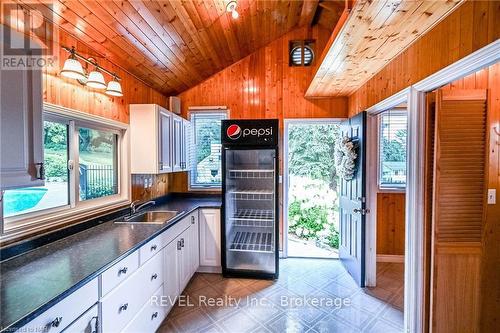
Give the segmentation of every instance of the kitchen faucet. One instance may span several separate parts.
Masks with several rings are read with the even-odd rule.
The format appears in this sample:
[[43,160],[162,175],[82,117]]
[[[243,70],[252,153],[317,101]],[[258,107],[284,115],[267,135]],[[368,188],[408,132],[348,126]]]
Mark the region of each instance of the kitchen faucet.
[[149,205],[154,205],[156,202],[154,200],[148,201],[137,206],[137,203],[141,200],[134,200],[130,205],[130,215],[132,215],[134,214],[145,207]]

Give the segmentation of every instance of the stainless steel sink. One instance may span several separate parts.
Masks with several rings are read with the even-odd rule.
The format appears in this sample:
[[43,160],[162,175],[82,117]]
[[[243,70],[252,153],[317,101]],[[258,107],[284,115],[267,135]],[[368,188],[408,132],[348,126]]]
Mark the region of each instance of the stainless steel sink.
[[117,223],[127,223],[132,224],[130,223],[139,224],[163,224],[169,221],[180,213],[177,211],[148,211],[146,212],[138,213],[128,217],[126,217],[121,220],[114,222]]

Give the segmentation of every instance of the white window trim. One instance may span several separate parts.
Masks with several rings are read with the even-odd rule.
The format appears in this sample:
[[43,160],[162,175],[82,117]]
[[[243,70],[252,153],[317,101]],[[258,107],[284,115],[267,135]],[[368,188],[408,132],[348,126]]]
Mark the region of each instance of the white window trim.
[[[99,129],[100,128],[111,129],[119,133],[117,146],[118,172],[118,194],[89,200],[79,201],[78,188],[74,185],[78,181],[75,170],[78,170],[78,162],[73,155],[68,156],[74,161],[73,170],[70,174],[70,204],[16,216],[9,218],[4,218],[3,225],[3,233],[0,237],[0,242],[8,241],[34,233],[39,233],[59,225],[68,225],[75,220],[81,221],[89,217],[119,209],[130,203],[131,191],[130,185],[131,181],[129,147],[130,133],[128,124],[48,103],[44,103],[43,112],[52,116],[70,119],[70,129],[67,135],[77,135],[75,131],[75,121],[81,125]],[[78,140],[69,140],[73,147],[69,151],[71,155],[78,149]]]
[[[381,119],[384,114],[390,111],[395,114],[399,114],[408,116],[407,111],[399,110],[394,110],[390,108],[377,114],[377,174],[377,183],[378,191],[382,193],[405,193],[407,185],[407,181],[404,186],[397,186],[385,185],[381,184],[381,158],[380,160],[381,152],[381,147],[380,143],[381,139]],[[407,140],[407,152],[408,150],[408,138]]]
[[[191,123],[191,134],[193,137],[193,146],[196,146],[196,143],[194,139],[195,133],[194,123],[192,121],[192,114],[215,114],[226,113],[226,119],[230,119],[230,113],[229,109],[225,106],[205,106],[207,107],[199,106],[192,106],[194,107],[189,107],[188,118]],[[208,192],[221,191],[222,189],[221,185],[211,185],[213,186],[205,185],[200,185],[192,184],[191,179],[191,175],[188,175],[188,192]],[[192,163],[192,167],[194,168],[196,164]],[[191,159],[191,156],[187,157]]]

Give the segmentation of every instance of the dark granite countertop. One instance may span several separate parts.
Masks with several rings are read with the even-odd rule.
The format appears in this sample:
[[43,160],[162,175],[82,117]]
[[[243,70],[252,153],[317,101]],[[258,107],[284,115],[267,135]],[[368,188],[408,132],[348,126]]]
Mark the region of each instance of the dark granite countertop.
[[116,224],[112,222],[104,222],[98,225],[77,233],[0,263],[0,332],[11,331],[22,326],[86,283],[160,233],[173,225],[194,210],[200,208],[218,208],[222,205],[220,197],[192,197],[175,197],[162,204],[149,209],[157,209],[184,211],[171,222],[166,225],[150,224],[146,225],[128,224]]

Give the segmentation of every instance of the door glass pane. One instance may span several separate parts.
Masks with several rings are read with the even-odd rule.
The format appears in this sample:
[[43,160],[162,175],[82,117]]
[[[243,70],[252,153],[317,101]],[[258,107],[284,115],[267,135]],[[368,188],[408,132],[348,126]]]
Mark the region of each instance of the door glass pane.
[[226,150],[225,180],[226,252],[228,269],[234,269],[258,271],[269,273],[275,273],[275,209],[275,162],[275,150],[270,149],[250,150],[231,150]]
[[10,217],[57,207],[64,206],[69,204],[68,161],[68,128],[67,124],[51,121],[44,121],[44,150],[45,186],[41,187],[33,187],[8,190],[4,192],[3,202],[4,217]]
[[118,136],[112,132],[87,128],[78,128],[79,146],[79,194],[80,200],[87,200],[112,195],[118,193],[117,180],[118,176],[117,167],[117,144]]

